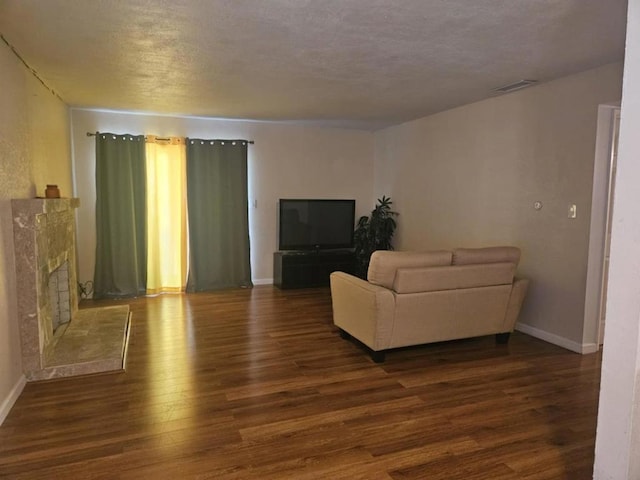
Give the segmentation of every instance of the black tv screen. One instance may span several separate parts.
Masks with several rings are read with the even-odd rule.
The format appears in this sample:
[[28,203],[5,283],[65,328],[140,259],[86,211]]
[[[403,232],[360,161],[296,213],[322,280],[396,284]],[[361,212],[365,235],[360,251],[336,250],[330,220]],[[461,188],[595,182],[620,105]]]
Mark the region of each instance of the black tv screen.
[[332,249],[344,249],[353,247],[353,241],[355,214],[355,200],[311,199],[279,199],[279,250],[309,250]]

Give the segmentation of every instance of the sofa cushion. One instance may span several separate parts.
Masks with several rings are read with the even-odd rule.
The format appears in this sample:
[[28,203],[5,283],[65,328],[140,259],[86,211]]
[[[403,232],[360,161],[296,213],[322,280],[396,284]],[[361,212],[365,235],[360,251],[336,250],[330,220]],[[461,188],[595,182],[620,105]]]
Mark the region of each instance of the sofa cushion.
[[414,268],[398,268],[393,285],[393,290],[400,294],[439,291],[511,284],[515,273],[515,264],[510,262],[497,263],[430,267]]
[[458,248],[453,251],[453,256],[452,265],[482,264],[491,263],[509,262],[514,263],[517,267],[520,257],[520,251],[517,247],[503,246],[497,247],[473,248]]
[[405,267],[423,267],[451,265],[452,253],[447,251],[412,252],[406,251],[375,251],[371,257],[367,277],[368,281],[373,284],[392,289],[397,269]]
[[390,344],[391,348],[491,334],[504,332],[503,328],[505,312],[512,286],[508,285],[499,285],[486,287],[450,290],[400,295],[396,294],[396,308],[393,320],[394,324]]

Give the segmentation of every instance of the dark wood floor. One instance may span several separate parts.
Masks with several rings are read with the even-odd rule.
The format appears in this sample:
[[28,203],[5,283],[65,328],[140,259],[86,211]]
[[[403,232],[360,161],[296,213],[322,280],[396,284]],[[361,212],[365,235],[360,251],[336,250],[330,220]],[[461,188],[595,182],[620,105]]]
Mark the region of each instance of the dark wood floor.
[[494,479],[591,479],[601,359],[599,354],[581,356],[515,332],[508,346],[496,346],[492,336],[389,352],[385,364],[374,364],[359,346],[340,338],[331,321],[330,297],[327,288],[282,292],[267,285],[249,289],[210,294],[172,295],[130,300],[133,321],[126,372],[28,384],[0,431],[0,478],[33,479],[379,479]]

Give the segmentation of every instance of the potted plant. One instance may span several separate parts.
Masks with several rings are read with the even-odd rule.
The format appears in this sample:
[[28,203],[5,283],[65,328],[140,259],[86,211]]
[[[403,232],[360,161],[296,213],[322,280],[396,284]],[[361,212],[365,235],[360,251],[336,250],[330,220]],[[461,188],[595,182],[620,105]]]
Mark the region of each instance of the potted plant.
[[357,275],[361,278],[366,279],[367,272],[371,255],[375,250],[393,250],[391,242],[396,228],[396,220],[393,218],[399,214],[391,209],[392,202],[390,198],[383,195],[372,211],[370,216],[363,216],[359,218],[354,234],[354,242],[357,267]]

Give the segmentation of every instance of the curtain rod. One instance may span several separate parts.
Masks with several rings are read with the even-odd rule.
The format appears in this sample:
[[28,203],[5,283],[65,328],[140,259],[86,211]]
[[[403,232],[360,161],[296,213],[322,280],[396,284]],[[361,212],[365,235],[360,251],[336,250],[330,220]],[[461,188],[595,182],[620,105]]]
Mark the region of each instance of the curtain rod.
[[[87,132],[86,134],[88,137],[95,136],[100,134],[100,132]],[[248,144],[252,144],[256,143],[252,140],[236,139],[238,141],[244,141],[248,143]],[[165,141],[169,141],[170,139],[171,138],[156,137],[156,140]],[[228,140],[223,140],[226,141]]]

